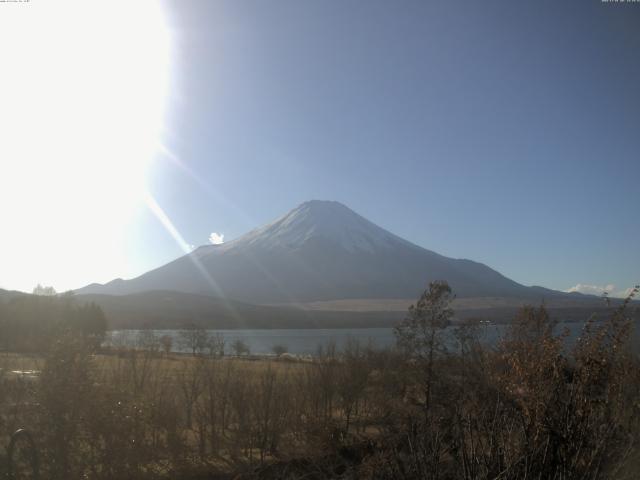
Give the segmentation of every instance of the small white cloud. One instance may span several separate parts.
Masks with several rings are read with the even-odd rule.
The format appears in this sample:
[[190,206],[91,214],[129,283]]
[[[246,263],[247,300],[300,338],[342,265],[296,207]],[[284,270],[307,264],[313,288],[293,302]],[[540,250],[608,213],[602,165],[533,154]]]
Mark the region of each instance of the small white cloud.
[[224,234],[220,233],[212,232],[209,237],[209,242],[214,245],[224,244]]
[[601,296],[606,293],[609,297],[624,298],[630,293],[632,289],[630,288],[618,291],[616,290],[616,286],[613,284],[609,284],[601,286],[597,285],[583,284],[580,283],[566,290],[566,292],[571,293],[576,292],[584,294]]

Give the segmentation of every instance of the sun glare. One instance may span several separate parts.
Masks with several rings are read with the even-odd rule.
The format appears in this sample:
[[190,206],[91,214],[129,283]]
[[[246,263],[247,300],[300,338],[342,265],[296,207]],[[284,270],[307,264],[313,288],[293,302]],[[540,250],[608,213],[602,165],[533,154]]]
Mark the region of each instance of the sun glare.
[[3,237],[0,252],[0,288],[30,288],[34,282],[52,283],[57,288],[74,288],[86,280],[106,280],[127,272],[123,238],[127,225],[145,198],[146,176],[159,141],[168,81],[169,59],[169,37],[160,5],[151,0],[95,2],[91,1],[34,1],[27,3],[4,4],[0,18],[0,163],[0,204]]

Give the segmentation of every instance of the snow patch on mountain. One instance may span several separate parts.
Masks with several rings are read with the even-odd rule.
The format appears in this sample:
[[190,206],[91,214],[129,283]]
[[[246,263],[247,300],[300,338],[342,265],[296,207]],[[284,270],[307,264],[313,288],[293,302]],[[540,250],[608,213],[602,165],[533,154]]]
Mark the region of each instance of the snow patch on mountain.
[[300,248],[313,239],[327,241],[349,252],[364,252],[373,253],[381,249],[393,249],[400,245],[407,246],[412,244],[401,238],[396,236],[367,220],[339,202],[313,200],[304,203],[271,223],[252,231],[237,239],[218,246],[214,250],[211,246],[201,247],[198,251],[198,256],[205,256],[214,252],[221,253],[249,247],[262,250],[293,249]]

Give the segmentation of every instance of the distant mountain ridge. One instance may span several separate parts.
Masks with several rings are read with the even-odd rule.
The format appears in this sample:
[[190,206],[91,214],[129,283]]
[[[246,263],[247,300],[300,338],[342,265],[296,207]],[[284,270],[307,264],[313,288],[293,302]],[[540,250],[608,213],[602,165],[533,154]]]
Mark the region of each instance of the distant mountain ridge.
[[118,279],[103,285],[92,284],[75,292],[79,294],[124,295],[159,290],[212,296],[257,304],[279,304],[361,298],[416,298],[430,281],[443,279],[448,281],[458,297],[515,297],[537,301],[568,295],[540,287],[525,287],[483,264],[469,260],[448,258],[409,242],[374,224],[339,202],[314,200],[306,202],[272,222],[224,244],[203,246],[165,265],[130,280]]

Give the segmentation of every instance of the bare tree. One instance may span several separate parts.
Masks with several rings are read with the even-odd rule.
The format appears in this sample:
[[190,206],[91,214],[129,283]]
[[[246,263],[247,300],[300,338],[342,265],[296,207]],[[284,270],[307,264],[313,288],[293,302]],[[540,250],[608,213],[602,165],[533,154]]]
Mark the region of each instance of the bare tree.
[[207,331],[201,327],[191,326],[192,327],[181,330],[179,334],[180,342],[182,348],[192,352],[192,355],[201,354],[207,347],[209,339],[209,335]]
[[450,325],[453,314],[451,303],[454,297],[451,289],[447,282],[443,281],[430,282],[428,289],[424,291],[416,304],[410,306],[407,317],[396,327],[395,332],[398,344],[410,357],[418,362],[422,368],[424,383],[424,406],[426,412],[429,408],[432,394],[434,358],[436,354],[445,350],[445,346],[440,333]]
[[41,284],[37,284],[37,286],[32,290],[33,295],[46,296],[53,296],[57,295],[57,291],[51,286],[42,286]]
[[277,356],[283,355],[284,354],[288,352],[288,348],[286,345],[280,344],[276,344],[271,349],[273,353]]
[[142,330],[138,335],[136,341],[137,347],[143,350],[153,353],[157,353],[160,347],[160,343],[158,338],[155,334],[153,330]]
[[353,412],[357,412],[359,402],[363,397],[371,367],[366,356],[364,351],[357,340],[349,338],[345,349],[342,356],[342,364],[336,376],[337,386],[337,391],[340,398],[340,403],[345,419],[345,433],[348,433]]
[[179,387],[184,401],[185,421],[186,427],[190,429],[192,425],[193,411],[196,404],[204,388],[204,363],[205,359],[196,359],[185,364],[180,374],[179,381]]
[[209,356],[214,357],[223,357],[225,353],[225,345],[226,343],[223,335],[219,332],[214,335],[209,335],[207,342],[207,348]]
[[236,339],[231,345],[232,350],[234,351],[235,355],[239,356],[247,354],[247,356],[250,352],[250,349],[248,345],[242,340],[240,339]]
[[173,337],[165,334],[160,337],[159,341],[163,351],[167,357],[170,353],[172,349],[173,343]]

